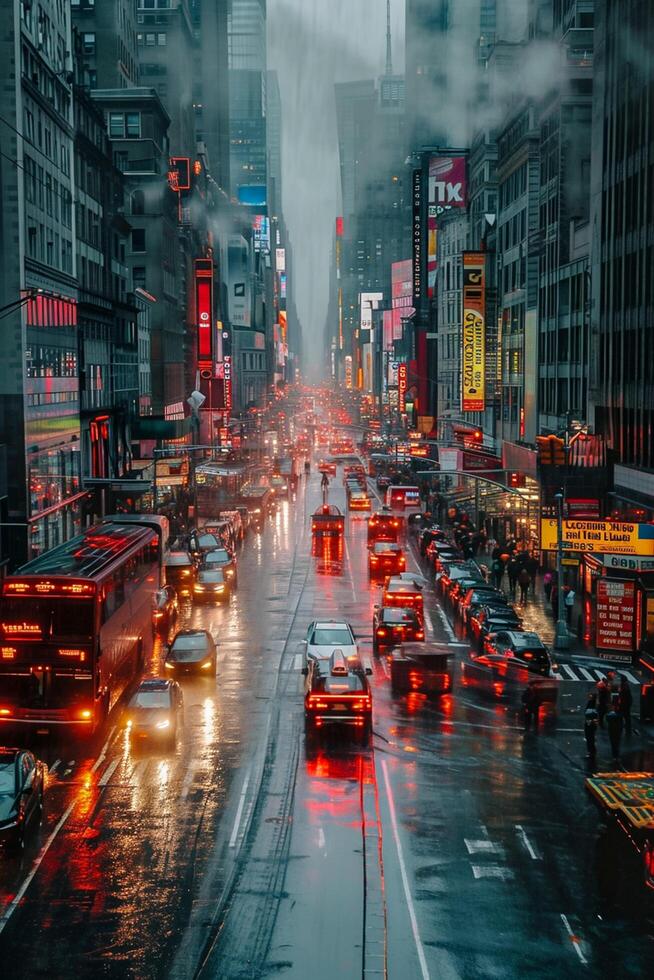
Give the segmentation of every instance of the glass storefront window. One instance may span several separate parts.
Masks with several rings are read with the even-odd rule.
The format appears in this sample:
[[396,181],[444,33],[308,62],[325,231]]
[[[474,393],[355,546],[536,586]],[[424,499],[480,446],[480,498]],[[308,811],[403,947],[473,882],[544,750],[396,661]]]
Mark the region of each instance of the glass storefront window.
[[80,454],[78,448],[69,447],[62,449],[55,449],[43,451],[30,457],[29,462],[30,511],[32,516],[64,502],[65,500],[79,492],[81,487],[80,476]]

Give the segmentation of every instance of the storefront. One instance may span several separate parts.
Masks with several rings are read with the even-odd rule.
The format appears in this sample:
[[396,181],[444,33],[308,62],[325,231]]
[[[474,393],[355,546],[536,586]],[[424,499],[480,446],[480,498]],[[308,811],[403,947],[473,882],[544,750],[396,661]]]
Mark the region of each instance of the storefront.
[[595,649],[598,656],[615,662],[632,663],[644,652],[654,653],[654,557],[598,554],[584,554],[581,559],[580,571],[581,627],[584,641]]

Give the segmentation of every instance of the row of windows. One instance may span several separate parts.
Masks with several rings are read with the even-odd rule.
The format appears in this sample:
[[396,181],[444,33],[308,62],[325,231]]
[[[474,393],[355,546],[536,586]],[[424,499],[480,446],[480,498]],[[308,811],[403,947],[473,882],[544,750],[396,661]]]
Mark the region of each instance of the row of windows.
[[[71,241],[60,236],[50,228],[41,223],[27,223],[27,255],[33,259],[70,274],[73,272],[73,250]],[[26,221],[31,222],[29,214]]]
[[141,112],[121,112],[109,111],[107,120],[109,135],[111,139],[128,138],[140,138],[141,134]]
[[26,372],[28,378],[76,378],[78,373],[78,359],[77,352],[70,349],[44,346],[38,346],[26,351]]
[[26,400],[28,407],[34,407],[58,404],[73,404],[78,402],[78,391],[58,391],[56,392],[48,392],[31,394],[27,395]]
[[156,33],[152,32],[146,33],[137,33],[137,44],[140,46],[167,46],[167,34],[162,32]]
[[156,537],[152,543],[144,546],[120,566],[108,577],[102,582],[102,622],[104,623],[128,601],[136,592],[141,584],[151,575],[158,560],[158,548]]
[[524,240],[526,236],[527,220],[527,209],[523,208],[520,212],[516,214],[502,225],[499,227],[499,235],[498,250],[504,251],[517,245]]
[[31,157],[26,154],[24,158],[24,185],[26,202],[36,205],[47,214],[61,222],[67,228],[72,228],[72,195],[69,189],[58,181]]
[[514,201],[523,195],[527,190],[528,164],[529,163],[525,162],[508,176],[499,186],[500,209],[507,208]]

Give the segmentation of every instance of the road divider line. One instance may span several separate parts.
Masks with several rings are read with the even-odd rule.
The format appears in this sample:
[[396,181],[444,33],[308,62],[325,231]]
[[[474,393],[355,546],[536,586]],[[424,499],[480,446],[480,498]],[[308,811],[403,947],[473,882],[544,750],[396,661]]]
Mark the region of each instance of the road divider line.
[[347,564],[348,568],[349,582],[353,601],[357,602],[357,594],[354,585],[352,567],[349,550],[347,542],[347,537],[345,534],[343,537]]
[[191,783],[196,771],[199,766],[199,760],[195,760],[190,762],[183,781],[180,794],[180,799],[186,799],[190,790]]
[[106,757],[109,744],[116,729],[116,726],[113,726],[110,731],[106,740],[102,747],[99,755],[91,769],[93,774],[99,767]]
[[453,641],[457,640],[455,634],[443,609],[440,604],[437,603],[436,608],[438,614],[440,618],[449,640]]
[[5,910],[0,919],[0,934],[2,932],[26,893],[42,862],[58,834],[70,816],[77,800],[73,800],[69,805],[59,820],[34,861],[31,869],[14,897]]
[[299,653],[294,656],[293,661],[293,670],[299,671],[302,668],[303,654]]
[[119,764],[121,758],[117,758],[112,761],[104,772],[99,781],[98,784],[101,787],[105,787],[108,783]]
[[581,943],[578,937],[574,933],[565,914],[561,913],[560,916],[571,941],[580,961],[583,965],[587,965],[588,961],[585,956],[581,947]]
[[241,792],[231,836],[229,842],[229,848],[234,848],[236,844],[239,832],[245,801],[250,779],[251,771],[251,766],[246,774]]
[[533,860],[540,860],[540,857],[535,850],[528,837],[524,829],[521,825],[516,825],[515,828],[522,842]]
[[430,980],[430,976],[423,946],[419,931],[414,903],[410,890],[407,871],[400,839],[394,799],[391,787],[386,760],[382,760],[381,765],[383,773],[390,813],[392,830],[399,863],[402,882],[413,935],[423,980]]

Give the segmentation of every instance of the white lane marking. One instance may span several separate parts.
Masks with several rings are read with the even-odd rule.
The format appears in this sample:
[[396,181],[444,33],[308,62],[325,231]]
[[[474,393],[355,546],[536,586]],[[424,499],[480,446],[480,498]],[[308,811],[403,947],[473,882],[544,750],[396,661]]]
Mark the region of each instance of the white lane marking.
[[577,676],[571,668],[566,664],[561,664],[559,669],[565,671],[572,680],[578,680]]
[[453,631],[442,607],[437,603],[436,609],[448,637],[452,641],[456,640],[455,632]]
[[247,791],[249,785],[251,770],[250,766],[246,774],[241,792],[233,829],[229,842],[229,848],[234,848],[238,837]]
[[70,816],[77,800],[73,800],[65,811],[59,820],[34,861],[31,869],[13,899],[6,908],[0,920],[0,933],[3,931],[13,913],[21,902],[49,849],[60,831]]
[[116,758],[110,764],[105,771],[97,784],[101,787],[105,787],[108,783],[119,764],[121,758]]
[[503,848],[499,845],[490,840],[485,839],[481,840],[477,840],[463,839],[469,854],[484,853],[503,854]]
[[433,623],[429,610],[425,609],[424,612],[424,618],[429,631],[433,634],[434,630]]
[[405,897],[423,980],[431,980],[427,964],[424,948],[420,937],[415,909],[410,890],[407,872],[400,840],[394,799],[391,788],[386,760],[381,760],[381,766],[383,771],[395,845],[398,858]]
[[106,740],[101,750],[99,755],[91,769],[92,773],[96,771],[104,760],[106,756],[109,744],[113,735],[115,731],[116,726],[113,726],[110,731]]
[[380,662],[383,670],[386,676],[386,678],[390,680],[391,674],[387,659],[385,656],[382,656]]
[[579,665],[578,669],[585,679],[592,682],[596,679],[584,668],[580,666]]
[[352,567],[351,563],[349,550],[347,542],[347,537],[345,534],[343,538],[344,541],[346,558],[348,569],[349,581],[352,597],[354,602],[356,602],[358,598],[354,585]]
[[293,662],[293,670],[299,671],[302,668],[303,654],[301,653],[294,655]]
[[630,671],[626,670],[620,670],[619,673],[625,676],[630,683],[636,684],[640,684],[640,680],[633,675]]
[[181,799],[186,799],[190,790],[190,787],[194,777],[195,773],[199,766],[199,762],[195,760],[189,763],[189,765],[184,778],[181,789],[180,796]]
[[472,864],[471,867],[475,879],[490,878],[498,878],[502,880],[509,880],[513,878],[513,872],[507,868],[496,864],[476,865]]
[[59,766],[61,762],[61,760],[60,759],[56,759],[52,766],[50,768],[48,773],[53,774]]
[[325,847],[326,840],[323,828],[321,826],[318,831],[318,847],[323,850]]
[[588,962],[581,948],[580,940],[578,938],[574,933],[565,914],[561,913],[560,915],[561,919],[570,938],[581,963],[586,966]]
[[139,781],[145,774],[145,772],[149,765],[150,759],[142,759],[135,764],[130,775],[130,784],[132,784],[132,780],[135,776]]
[[536,852],[525,831],[521,825],[516,825],[515,828],[522,842],[533,860],[539,860],[540,858]]

